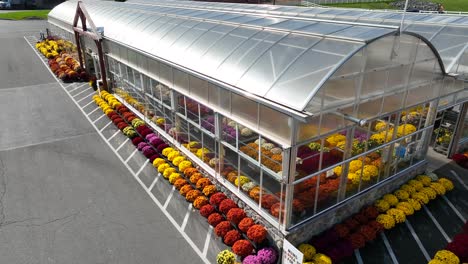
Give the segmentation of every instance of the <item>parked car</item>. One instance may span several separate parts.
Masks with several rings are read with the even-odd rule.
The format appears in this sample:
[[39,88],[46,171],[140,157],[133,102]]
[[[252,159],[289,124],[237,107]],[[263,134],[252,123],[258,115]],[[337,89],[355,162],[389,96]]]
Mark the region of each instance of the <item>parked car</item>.
[[0,9],[11,9],[11,4],[10,0],[0,0]]

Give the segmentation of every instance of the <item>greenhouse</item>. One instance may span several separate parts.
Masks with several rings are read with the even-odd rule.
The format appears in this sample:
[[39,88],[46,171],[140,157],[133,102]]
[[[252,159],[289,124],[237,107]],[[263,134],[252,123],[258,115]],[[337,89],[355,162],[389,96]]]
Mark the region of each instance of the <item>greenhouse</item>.
[[[128,106],[221,186],[230,192],[275,230],[281,238],[288,236],[295,242],[319,232],[353,213],[360,207],[425,168],[427,152],[439,110],[468,102],[465,79],[467,58],[464,52],[468,34],[460,33],[460,38],[450,38],[443,44],[417,30],[418,25],[409,18],[408,27],[401,33],[397,23],[379,23],[364,15],[367,19],[347,21],[341,13],[333,17],[304,15],[320,9],[308,9],[300,14],[288,13],[298,11],[296,7],[279,7],[227,4],[176,2],[135,0],[124,3],[105,1],[83,1],[95,26],[101,28],[105,67],[101,68],[95,43],[85,35],[78,37],[88,68],[94,68],[99,77],[107,76],[108,90]],[[53,9],[49,15],[50,32],[76,43],[73,25],[77,8],[77,1],[68,1]],[[454,34],[448,26],[441,29],[427,25],[436,34]],[[456,128],[466,134],[462,121]],[[458,26],[461,33],[468,28]]]
[[[468,17],[463,15],[420,13],[407,13],[404,17],[403,29],[407,32],[417,34],[427,39],[439,53],[443,63],[445,72],[465,81],[468,79],[468,28]],[[321,7],[309,8],[282,6],[261,5],[253,9],[251,5],[245,4],[207,3],[204,7],[210,10],[248,13],[255,14],[259,13],[278,18],[284,17],[324,19],[325,20],[344,21],[356,23],[365,23],[381,25],[400,26],[403,16],[401,11],[356,10],[341,8],[327,8]],[[468,122],[467,107],[463,104],[468,96],[466,92],[455,96],[448,96],[441,99],[438,109],[433,137],[430,144],[435,150],[449,157],[458,151],[468,148]],[[197,3],[189,1],[165,1],[163,5],[177,7],[196,7]],[[136,0],[132,2],[143,4],[154,4],[154,1],[146,0]]]

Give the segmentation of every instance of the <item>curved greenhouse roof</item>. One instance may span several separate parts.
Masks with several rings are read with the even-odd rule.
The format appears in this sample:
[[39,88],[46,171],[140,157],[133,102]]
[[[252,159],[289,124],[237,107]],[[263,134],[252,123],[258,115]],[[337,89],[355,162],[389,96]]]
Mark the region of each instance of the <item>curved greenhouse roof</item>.
[[[207,4],[200,8],[200,3],[134,0],[124,3],[105,1],[83,1],[96,26],[104,27],[105,38],[128,46],[195,72],[257,97],[264,99],[272,104],[279,104],[295,111],[304,112],[311,109],[310,105],[319,88],[346,62],[365,47],[386,37],[398,35],[398,27],[333,21],[320,19],[285,17],[272,17],[265,14],[264,10],[271,9],[281,13],[298,8],[288,7],[256,6],[259,12],[242,10],[242,5],[226,4],[235,11],[209,10],[211,5],[222,6],[218,4]],[[71,30],[77,3],[76,1],[67,1],[54,8],[49,14],[49,21]],[[431,50],[431,57],[438,57],[437,51]],[[198,7],[180,7],[172,5],[194,5]],[[416,35],[408,37],[415,39],[421,38]],[[418,40],[426,46],[425,39]]]
[[[468,16],[464,15],[460,15],[429,13],[412,13],[408,12],[405,16],[405,21],[404,30],[408,32],[419,34],[425,38],[436,48],[442,59],[446,72],[451,73],[459,73],[468,74],[468,63],[462,63],[465,67],[461,69],[457,67],[460,59],[464,55],[468,61]],[[324,19],[338,21],[346,21],[356,23],[364,23],[399,26],[404,12],[337,8],[322,8],[318,7],[312,8],[266,5],[256,5],[254,9],[251,4],[215,3],[210,2],[202,7],[207,10],[214,10],[230,12],[240,12],[254,14],[262,14],[277,17],[310,18],[315,19]],[[189,8],[200,8],[199,2],[187,1],[164,1],[142,0],[129,0],[130,3],[145,5],[160,5]]]

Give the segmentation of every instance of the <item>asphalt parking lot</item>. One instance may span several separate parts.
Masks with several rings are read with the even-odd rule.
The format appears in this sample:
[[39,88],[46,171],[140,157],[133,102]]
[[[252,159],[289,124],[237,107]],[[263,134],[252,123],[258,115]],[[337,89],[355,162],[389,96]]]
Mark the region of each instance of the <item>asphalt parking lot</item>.
[[[37,36],[46,25],[44,21],[0,21],[0,119],[4,124],[0,133],[0,263],[126,263],[205,263],[152,200],[128,171],[72,100],[52,76],[23,36]],[[113,133],[116,128],[109,127],[102,132]],[[87,84],[80,84],[83,91],[84,98]],[[155,177],[154,169],[144,173]]]

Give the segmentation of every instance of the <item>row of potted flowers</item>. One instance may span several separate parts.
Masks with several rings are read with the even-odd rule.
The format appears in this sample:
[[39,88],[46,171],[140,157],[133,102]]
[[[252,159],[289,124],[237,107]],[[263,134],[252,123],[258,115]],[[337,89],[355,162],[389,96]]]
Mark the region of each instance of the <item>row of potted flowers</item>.
[[56,39],[50,36],[50,38],[37,42],[35,46],[44,56],[49,59],[48,63],[51,70],[58,78],[65,82],[82,81],[88,81],[89,77],[85,70],[81,68],[80,64],[76,59],[76,46],[72,43],[68,41],[61,39]]
[[341,223],[337,224],[328,230],[313,238],[310,242],[299,245],[299,250],[304,253],[304,257],[305,261],[311,261],[317,263],[314,259],[314,255],[317,250],[326,254],[330,257],[330,263],[338,263],[347,257],[351,256],[354,250],[364,247],[366,243],[374,240],[381,231],[393,228],[396,223],[402,223],[406,220],[406,216],[412,215],[416,211],[420,210],[422,205],[427,204],[430,200],[435,199],[437,195],[442,195],[454,188],[453,184],[450,180],[443,178],[434,181],[429,177],[425,175],[419,175],[402,186],[392,194],[387,194],[377,201],[373,205],[362,208],[359,212]]
[[428,264],[451,264],[468,263],[468,220],[464,225],[462,231],[453,238],[452,242],[448,243],[448,244],[444,250],[440,250],[436,253],[434,257]]
[[[258,250],[256,255],[252,255],[254,247],[265,246],[267,231],[262,225],[255,224],[252,218],[247,217],[243,209],[238,208],[237,204],[223,193],[218,191],[215,185],[197,169],[193,167],[191,162],[178,151],[170,146],[161,139],[139,119],[124,106],[112,95],[107,92],[103,91],[100,97],[96,95],[93,99],[103,110],[119,129],[132,140],[133,144],[149,159],[165,179],[169,181],[187,201],[192,203],[194,208],[199,209],[201,215],[208,218],[208,223],[215,227],[215,234],[223,239],[224,244],[232,247],[233,252],[244,259],[244,263],[256,263],[251,260],[262,259],[262,263],[275,263],[278,255],[275,249],[268,247]],[[229,257],[232,252],[224,251],[218,255],[218,262],[226,264],[233,258]]]

